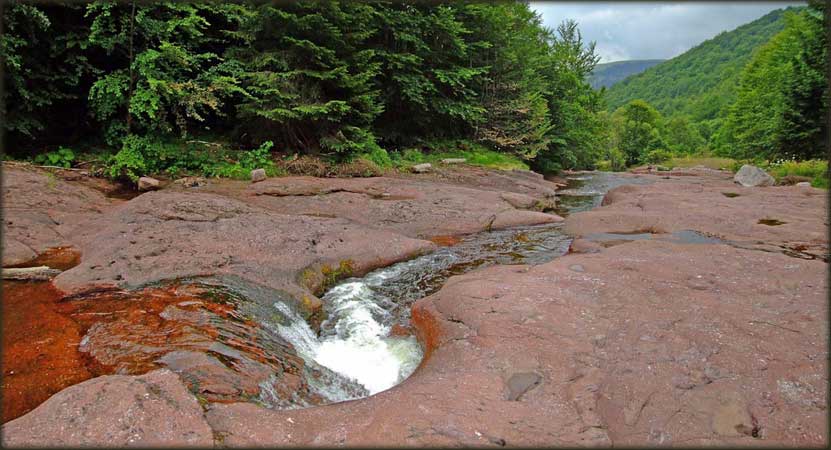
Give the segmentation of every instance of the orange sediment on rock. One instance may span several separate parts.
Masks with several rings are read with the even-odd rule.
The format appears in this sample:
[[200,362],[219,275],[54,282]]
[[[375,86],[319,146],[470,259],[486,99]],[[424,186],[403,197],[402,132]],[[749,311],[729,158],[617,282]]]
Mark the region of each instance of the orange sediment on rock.
[[457,244],[462,240],[459,237],[451,235],[439,235],[441,236],[436,236],[429,238],[430,241],[438,245],[443,246],[452,246]]

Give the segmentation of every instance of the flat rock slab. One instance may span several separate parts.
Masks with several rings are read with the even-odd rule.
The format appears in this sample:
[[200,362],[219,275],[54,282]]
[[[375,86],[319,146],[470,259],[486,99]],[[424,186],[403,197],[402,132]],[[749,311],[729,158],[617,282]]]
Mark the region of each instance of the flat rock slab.
[[100,192],[78,183],[68,182],[50,173],[30,167],[11,166],[3,165],[3,243],[2,262],[3,266],[21,264],[30,260],[48,248],[69,245],[74,229],[81,223],[100,214],[113,203]]
[[[466,187],[439,182],[385,177],[353,179],[326,179],[307,177],[284,177],[271,179],[251,186],[250,191],[256,196],[250,202],[266,209],[285,214],[344,218],[370,228],[386,230],[412,237],[427,238],[439,235],[463,234],[492,229],[557,222],[562,220],[559,216],[518,208],[534,208],[538,199],[527,194],[505,193],[500,191]],[[547,200],[553,206],[553,197]]]
[[205,420],[201,406],[173,372],[162,369],[139,376],[112,375],[95,378],[66,389],[53,396],[30,413],[3,425],[2,430],[2,442],[4,447],[79,447],[83,446],[112,447],[134,446],[139,447],[211,447],[214,443],[212,430]]
[[163,280],[197,276],[234,275],[261,285],[286,291],[298,298],[311,293],[297,280],[302,270],[316,264],[328,264],[335,268],[348,259],[355,273],[360,273],[434,249],[433,243],[378,230],[370,230],[343,219],[338,219],[282,214],[248,205],[235,199],[205,193],[158,191],[147,193],[114,208],[86,223],[72,239],[83,255],[82,263],[54,278],[55,286],[68,294],[76,294],[93,290],[132,289]]
[[[572,214],[566,219],[564,228],[568,233],[580,237],[601,233],[633,234],[638,233],[653,233],[662,234],[688,230],[693,230],[746,247],[774,251],[789,249],[819,257],[827,255],[826,192],[820,189],[785,186],[758,188],[744,188],[720,177],[689,177],[667,180],[654,176],[658,182],[642,185],[626,185],[611,190],[603,200],[603,207],[590,211]],[[778,226],[768,226],[764,222],[773,219],[784,223]]]
[[472,188],[502,192],[511,192],[528,195],[540,199],[553,198],[558,187],[556,183],[547,180],[540,174],[531,171],[521,170],[498,170],[469,165],[462,168],[452,166],[436,167],[429,173],[416,175],[408,173],[399,173],[389,176],[397,178],[409,180],[429,181]]

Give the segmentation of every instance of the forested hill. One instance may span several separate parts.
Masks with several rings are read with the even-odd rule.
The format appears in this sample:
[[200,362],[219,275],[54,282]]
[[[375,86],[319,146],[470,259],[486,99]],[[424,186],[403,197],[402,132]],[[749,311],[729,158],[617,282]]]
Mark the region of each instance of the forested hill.
[[[706,41],[678,56],[612,86],[607,92],[607,107],[612,111],[634,99],[641,99],[648,102],[665,115],[686,114],[696,122],[715,118],[721,109],[735,101],[740,72],[750,59],[757,48],[764,44],[784,28],[784,10],[780,9],[771,12],[763,17]],[[798,10],[792,6],[789,10]]]
[[608,63],[598,64],[590,75],[589,80],[592,87],[596,89],[603,87],[608,88],[617,83],[622,81],[628,77],[642,72],[664,61],[663,59],[651,59],[649,60],[635,60],[617,61]]

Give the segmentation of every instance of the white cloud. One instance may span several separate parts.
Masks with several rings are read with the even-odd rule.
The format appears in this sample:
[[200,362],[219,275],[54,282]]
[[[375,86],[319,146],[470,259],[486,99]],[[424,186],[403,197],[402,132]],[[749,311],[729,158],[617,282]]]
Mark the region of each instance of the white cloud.
[[626,59],[664,59],[674,57],[703,41],[756,19],[773,10],[805,2],[687,2],[681,3],[655,2],[531,2],[531,7],[539,13],[547,26],[554,28],[566,18],[577,21],[585,41],[597,41],[597,50],[602,62],[607,62]]

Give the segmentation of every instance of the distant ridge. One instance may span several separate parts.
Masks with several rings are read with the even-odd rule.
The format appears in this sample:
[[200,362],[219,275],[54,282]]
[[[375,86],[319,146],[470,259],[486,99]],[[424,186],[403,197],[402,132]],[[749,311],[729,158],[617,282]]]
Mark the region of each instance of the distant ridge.
[[597,65],[589,77],[589,83],[595,89],[600,89],[602,86],[608,88],[630,76],[640,73],[649,68],[665,61],[664,59],[650,59],[648,60],[628,60],[605,63]]
[[756,20],[703,42],[684,53],[615,84],[607,90],[606,101],[609,109],[613,110],[635,99],[641,99],[650,103],[665,115],[685,114],[695,121],[716,119],[723,108],[735,100],[739,74],[757,48],[769,41],[773,36],[784,28],[784,13],[788,10],[797,11],[801,6],[775,10]]

